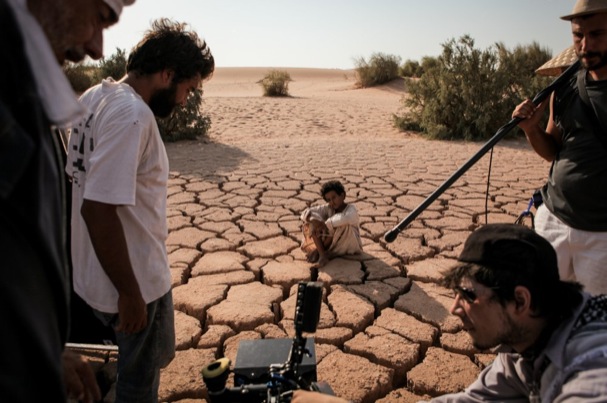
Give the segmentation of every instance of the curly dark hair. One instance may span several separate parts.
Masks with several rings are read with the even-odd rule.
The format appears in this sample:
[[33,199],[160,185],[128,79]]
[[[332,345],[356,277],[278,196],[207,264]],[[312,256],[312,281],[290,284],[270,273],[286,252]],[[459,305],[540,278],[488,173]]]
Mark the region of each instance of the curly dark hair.
[[345,189],[343,185],[340,181],[336,180],[332,180],[326,182],[322,185],[320,193],[324,200],[325,195],[329,192],[331,191],[335,191],[338,195],[345,195]]
[[179,83],[192,78],[199,74],[202,80],[209,78],[213,73],[215,66],[214,59],[208,46],[204,40],[200,39],[194,31],[188,30],[188,25],[164,18],[152,22],[151,27],[146,33],[141,41],[132,49],[127,62],[127,72],[134,72],[140,75],[150,75],[166,69],[172,70],[174,74],[173,83]]

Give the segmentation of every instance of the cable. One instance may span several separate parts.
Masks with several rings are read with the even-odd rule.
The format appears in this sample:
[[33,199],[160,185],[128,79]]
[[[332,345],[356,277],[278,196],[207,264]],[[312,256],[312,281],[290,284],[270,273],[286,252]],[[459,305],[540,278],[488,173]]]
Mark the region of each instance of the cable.
[[487,180],[486,194],[485,203],[485,224],[488,224],[488,203],[489,195],[490,179],[492,166],[493,152],[494,148],[492,147],[490,150],[490,155],[488,171]]

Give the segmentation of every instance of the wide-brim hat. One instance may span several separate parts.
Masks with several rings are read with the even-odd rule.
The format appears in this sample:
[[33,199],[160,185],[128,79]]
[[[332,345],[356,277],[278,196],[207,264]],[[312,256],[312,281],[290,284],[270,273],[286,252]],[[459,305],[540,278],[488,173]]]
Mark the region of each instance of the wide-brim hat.
[[575,18],[593,14],[602,13],[607,13],[607,0],[578,0],[575,4],[571,13],[571,14],[560,17],[561,19],[566,20],[571,20]]
[[570,46],[551,59],[535,70],[536,74],[544,76],[558,76],[563,73],[566,69],[578,60],[577,55],[573,46]]

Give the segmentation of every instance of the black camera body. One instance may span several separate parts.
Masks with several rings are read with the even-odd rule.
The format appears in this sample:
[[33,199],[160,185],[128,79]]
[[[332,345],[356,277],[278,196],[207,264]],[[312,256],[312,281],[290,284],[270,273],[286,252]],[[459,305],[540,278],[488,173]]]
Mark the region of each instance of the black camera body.
[[[265,383],[270,381],[270,369],[273,364],[287,362],[292,344],[291,339],[262,339],[260,340],[244,340],[239,343],[237,355],[233,370],[234,376],[234,385],[238,386],[257,383]],[[299,376],[308,383],[316,382],[316,360],[314,342],[313,338],[307,338],[305,348],[307,352],[299,366]]]
[[244,340],[240,342],[234,368],[234,387],[226,389],[226,382],[230,372],[230,360],[226,358],[218,359],[201,370],[202,377],[207,387],[211,403],[235,402],[268,403],[290,402],[293,391],[297,389],[312,390],[332,394],[330,386],[317,384],[315,347],[313,338],[308,339],[302,336],[304,332],[311,333],[315,332],[319,320],[322,297],[322,285],[318,282],[300,282],[298,287],[294,321],[295,335],[293,339],[278,339]]

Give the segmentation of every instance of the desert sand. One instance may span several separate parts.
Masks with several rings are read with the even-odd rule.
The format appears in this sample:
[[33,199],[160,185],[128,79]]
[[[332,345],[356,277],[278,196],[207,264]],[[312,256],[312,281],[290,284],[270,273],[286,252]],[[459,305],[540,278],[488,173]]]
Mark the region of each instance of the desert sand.
[[[218,68],[211,80],[204,84],[204,110],[213,120],[208,138],[167,144],[171,168],[168,207],[170,233],[167,242],[173,280],[177,338],[177,357],[161,374],[160,401],[201,402],[209,396],[198,371],[218,357],[229,357],[234,367],[239,340],[286,338],[293,337],[294,290],[299,281],[320,280],[325,290],[318,329],[314,336],[318,380],[328,382],[337,395],[356,402],[410,402],[463,389],[493,357],[492,353],[475,351],[457,318],[449,314],[453,293],[437,285],[441,270],[453,264],[468,234],[484,222],[514,222],[547,175],[548,165],[535,155],[523,140],[501,141],[494,149],[489,194],[486,200],[489,155],[485,156],[389,244],[382,237],[482,147],[480,143],[427,141],[415,133],[401,133],[392,127],[391,116],[398,111],[406,89],[400,79],[378,88],[356,89],[353,70],[287,69],[293,80],[289,87],[290,97],[266,98],[257,83],[271,68]],[[300,233],[299,213],[306,207],[320,202],[319,186],[328,179],[341,179],[347,190],[347,202],[356,203],[360,216],[365,255],[335,259],[319,270],[312,267],[299,249]],[[113,359],[105,355],[95,359],[111,382]]]

